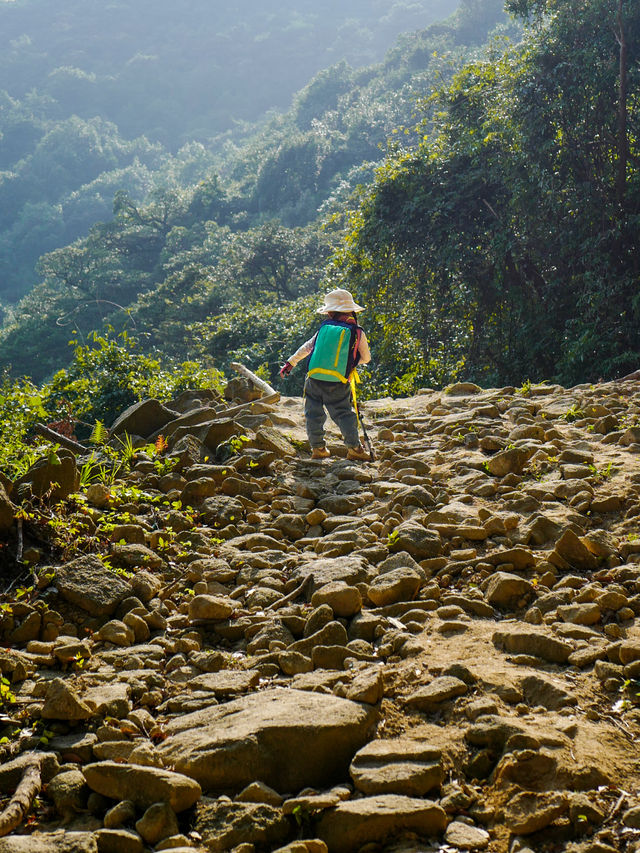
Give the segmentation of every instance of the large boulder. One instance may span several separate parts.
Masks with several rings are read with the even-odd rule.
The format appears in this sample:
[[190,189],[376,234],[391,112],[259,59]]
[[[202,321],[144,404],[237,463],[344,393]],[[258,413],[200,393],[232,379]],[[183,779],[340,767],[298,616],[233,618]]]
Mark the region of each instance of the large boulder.
[[366,743],[377,715],[373,708],[336,697],[291,689],[273,689],[237,699],[220,706],[210,707],[172,720],[167,727],[168,737],[159,748],[164,762],[199,782],[205,791],[224,791],[237,792],[252,782],[259,780],[279,791],[296,791],[308,786],[319,787],[326,786],[345,777],[353,755]]
[[110,431],[114,435],[120,435],[124,434],[140,436],[144,438],[148,438],[178,417],[177,413],[161,404],[157,399],[147,399],[133,404],[122,413],[113,424]]
[[122,600],[131,593],[131,585],[127,580],[107,569],[99,558],[93,555],[87,555],[55,568],[54,583],[61,597],[71,604],[79,607],[93,616],[111,616]]
[[33,496],[41,498],[48,495],[51,501],[61,501],[78,490],[80,482],[80,474],[76,465],[76,458],[72,452],[63,448],[35,462],[23,476],[16,481],[13,492],[19,497],[26,497]]
[[195,426],[183,426],[176,429],[172,437],[172,441],[177,441],[187,435],[191,435],[198,439],[199,442],[211,452],[214,453],[219,445],[229,439],[242,433],[242,428],[235,420],[228,418],[215,418]]

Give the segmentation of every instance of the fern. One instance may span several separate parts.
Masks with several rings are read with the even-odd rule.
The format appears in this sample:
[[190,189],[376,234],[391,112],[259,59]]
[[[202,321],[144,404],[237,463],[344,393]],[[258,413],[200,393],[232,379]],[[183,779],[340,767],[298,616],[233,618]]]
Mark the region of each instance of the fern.
[[102,446],[106,444],[109,438],[109,431],[101,421],[97,420],[94,426],[90,437],[90,441],[95,444]]

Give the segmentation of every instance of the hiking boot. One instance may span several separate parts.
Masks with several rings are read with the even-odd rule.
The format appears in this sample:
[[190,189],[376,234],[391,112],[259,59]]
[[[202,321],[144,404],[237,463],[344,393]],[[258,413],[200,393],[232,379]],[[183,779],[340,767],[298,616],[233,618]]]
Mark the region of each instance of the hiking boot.
[[364,449],[363,445],[360,445],[356,447],[349,447],[347,451],[347,459],[352,460],[357,460],[370,461],[370,455],[368,451]]
[[312,459],[324,459],[330,457],[330,451],[326,447],[322,446],[320,447],[316,447],[312,449]]

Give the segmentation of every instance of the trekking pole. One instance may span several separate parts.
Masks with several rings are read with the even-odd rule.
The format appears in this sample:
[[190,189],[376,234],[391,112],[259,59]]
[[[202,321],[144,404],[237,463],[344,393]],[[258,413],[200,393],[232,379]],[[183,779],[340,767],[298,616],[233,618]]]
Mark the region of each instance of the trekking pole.
[[356,384],[359,380],[356,371],[354,370],[349,381],[350,381],[353,402],[357,420],[362,430],[365,448],[369,453],[370,461],[374,462],[376,458],[375,453],[357,404],[356,391]]
[[358,419],[363,433],[365,449],[368,450],[371,462],[374,462],[376,459],[375,453],[364,423],[360,415],[358,415]]

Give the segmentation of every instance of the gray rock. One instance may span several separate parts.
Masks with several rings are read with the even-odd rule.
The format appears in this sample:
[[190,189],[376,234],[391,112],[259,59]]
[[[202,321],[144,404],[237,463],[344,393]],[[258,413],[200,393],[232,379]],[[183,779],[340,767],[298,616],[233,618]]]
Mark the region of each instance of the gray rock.
[[368,596],[376,607],[386,606],[401,601],[410,601],[414,599],[420,587],[422,579],[422,575],[407,567],[400,567],[392,570],[378,576],[369,587]]
[[168,724],[169,737],[158,747],[163,760],[200,782],[206,791],[238,791],[257,778],[279,791],[295,791],[307,786],[324,786],[343,777],[354,753],[365,743],[376,717],[374,709],[335,697],[288,689],[275,689],[255,694],[178,718]]
[[342,623],[336,621],[332,621],[323,626],[320,630],[290,645],[288,650],[292,652],[296,652],[306,655],[310,655],[314,647],[319,646],[346,646],[348,639],[347,633]]
[[118,566],[133,569],[142,568],[152,570],[160,569],[164,567],[164,562],[162,558],[152,550],[144,545],[136,544],[116,544],[111,545],[111,555],[114,563]]
[[337,581],[342,581],[349,585],[353,585],[362,582],[368,582],[374,578],[375,571],[368,561],[360,556],[355,555],[349,557],[341,556],[333,558],[322,558],[298,564],[291,573],[292,577],[301,580],[308,575],[312,575],[312,593],[329,583]]
[[422,797],[439,788],[444,778],[444,771],[440,764],[441,750],[417,739],[409,738],[395,738],[388,740],[375,740],[361,749],[354,757],[349,770],[352,779],[356,788],[365,794],[372,795],[393,793],[413,797]]
[[572,530],[567,529],[557,541],[554,550],[571,566],[578,569],[589,570],[595,569],[598,565],[598,560],[579,537]]
[[82,699],[70,685],[61,678],[55,678],[48,683],[45,695],[45,701],[41,713],[42,719],[49,719],[75,721],[88,719],[93,713],[91,706]]
[[63,818],[68,820],[86,809],[87,799],[90,793],[81,770],[68,770],[58,774],[52,779],[47,788],[47,795],[53,802],[58,812]]
[[517,794],[509,800],[504,809],[504,818],[506,826],[513,832],[522,835],[527,835],[543,829],[567,811],[568,805],[567,798],[564,793],[552,792],[523,792]]
[[405,832],[411,832],[423,837],[438,835],[444,832],[447,822],[446,814],[440,806],[428,800],[392,795],[380,795],[340,803],[336,808],[323,812],[316,830],[319,837],[325,842],[332,853],[352,853],[371,841],[380,844]]
[[425,572],[416,560],[406,551],[399,551],[392,554],[377,565],[378,574],[383,574],[398,568],[410,568],[422,577],[425,578]]
[[120,435],[124,434],[141,436],[147,438],[159,431],[166,425],[177,418],[179,414],[164,406],[158,401],[154,399],[147,399],[133,404],[120,415],[113,424],[110,431],[112,435]]
[[120,764],[109,760],[84,766],[83,770],[86,781],[91,789],[102,795],[119,801],[130,800],[138,807],[147,808],[157,802],[168,802],[175,812],[180,812],[192,806],[201,796],[201,786],[193,779],[179,773],[158,768],[129,764]]
[[209,800],[204,797],[197,807],[195,829],[201,835],[205,849],[214,853],[224,853],[233,849],[242,849],[240,845],[251,845],[251,849],[272,849],[281,844],[289,837],[290,825],[280,808],[263,803],[241,802],[233,802],[222,800]]
[[517,575],[505,572],[496,572],[490,577],[485,594],[487,602],[493,606],[503,608],[508,608],[526,604],[526,601],[534,594],[534,585]]
[[115,611],[118,605],[126,596],[131,594],[131,586],[129,582],[106,568],[100,559],[92,555],[86,555],[54,568],[55,575],[54,583],[61,596],[72,605],[77,606],[94,616],[109,616]]
[[577,697],[572,693],[564,689],[562,685],[545,676],[536,674],[527,676],[521,679],[519,683],[525,700],[531,707],[542,706],[552,711],[577,704]]
[[325,603],[330,606],[335,616],[339,617],[350,618],[362,610],[362,597],[358,588],[348,584],[343,581],[334,581],[318,589],[312,596],[311,603],[313,607],[318,607]]
[[175,813],[168,803],[164,802],[159,802],[151,805],[136,824],[136,830],[144,840],[151,846],[155,845],[160,841],[168,837],[178,834],[179,828]]
[[98,853],[141,853],[144,849],[144,843],[142,838],[136,833],[132,831],[123,829],[110,829],[106,828],[97,830],[95,834],[98,846]]
[[406,699],[406,705],[417,710],[429,712],[435,710],[444,702],[465,694],[468,690],[467,684],[463,681],[452,676],[442,676],[434,679],[430,684],[417,690]]
[[515,626],[511,628],[505,628],[495,632],[493,636],[493,641],[496,646],[510,653],[532,655],[552,663],[566,663],[573,650],[573,646],[568,643],[551,636],[541,628],[537,629],[533,626],[521,627]]
[[12,494],[20,496],[29,494],[41,498],[48,494],[51,502],[64,500],[68,495],[77,491],[80,483],[80,474],[77,468],[74,454],[62,448],[55,453],[39,460],[32,465],[26,473],[15,482]]
[[521,474],[526,464],[534,453],[534,450],[529,448],[515,447],[497,453],[487,461],[487,470],[492,476],[503,477],[510,473]]
[[135,817],[136,811],[134,803],[129,800],[122,800],[106,812],[103,823],[106,828],[115,829],[133,821]]
[[0,853],[99,853],[96,838],[92,832],[77,832],[60,830],[56,832],[25,835],[13,835],[0,839]]
[[566,605],[562,605],[557,608],[558,616],[565,622],[578,625],[585,625],[590,626],[598,623],[601,618],[601,610],[599,605],[594,602],[585,602]]
[[200,594],[192,597],[189,603],[189,617],[190,621],[214,621],[227,619],[233,612],[236,608],[237,604],[234,600],[225,596],[217,595]]
[[200,507],[200,513],[204,524],[211,527],[223,527],[229,524],[236,523],[245,517],[245,510],[244,506],[240,500],[234,497],[227,495],[214,495],[205,498]]
[[447,828],[445,835],[445,843],[465,851],[483,850],[487,848],[491,837],[487,831],[474,826],[471,826],[458,820],[454,820]]
[[622,821],[625,826],[640,830],[640,806],[634,806],[625,812],[622,817]]
[[442,541],[440,535],[437,531],[429,529],[418,523],[410,520],[402,523],[395,528],[390,535],[390,551],[395,552],[405,551],[418,560],[437,557],[442,553]]

